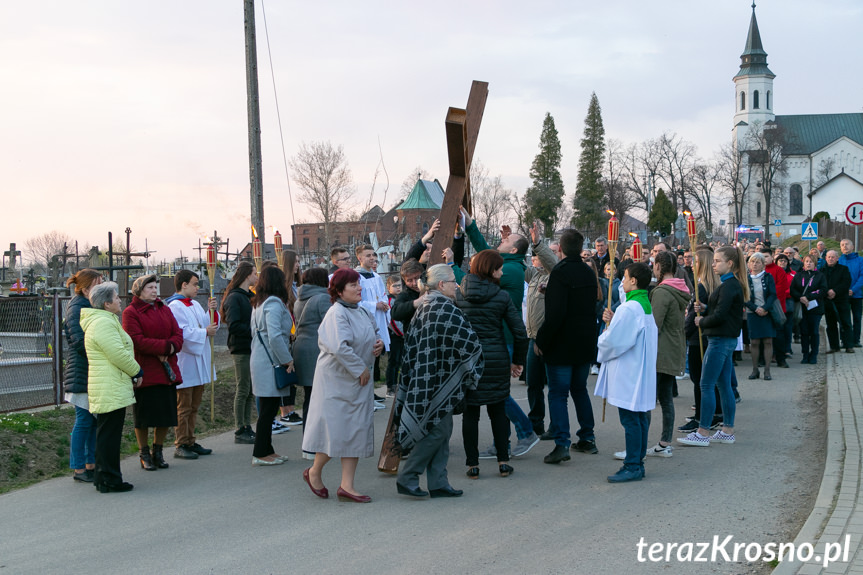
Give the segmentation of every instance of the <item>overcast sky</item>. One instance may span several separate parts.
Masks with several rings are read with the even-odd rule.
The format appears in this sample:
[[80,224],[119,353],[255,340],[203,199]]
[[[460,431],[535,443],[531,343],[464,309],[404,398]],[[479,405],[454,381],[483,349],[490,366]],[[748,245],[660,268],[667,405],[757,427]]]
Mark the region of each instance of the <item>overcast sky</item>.
[[[734,95],[732,78],[739,66],[751,12],[749,0],[677,1],[439,1],[419,7],[417,2],[256,1],[266,227],[275,226],[288,236],[292,221],[262,11],[265,7],[287,156],[295,155],[300,143],[325,140],[343,146],[356,183],[356,207],[366,204],[381,150],[390,179],[386,199],[384,175],[379,175],[373,201],[390,208],[403,180],[419,165],[446,184],[447,170],[444,119],[448,106],[464,107],[472,79],[488,81],[490,86],[475,157],[519,194],[525,191],[545,112],[554,116],[562,144],[564,181],[569,194],[574,188],[583,122],[591,92],[598,94],[607,135],[628,144],[672,131],[697,145],[701,156],[710,157],[731,135]],[[158,260],[189,254],[199,238],[215,229],[236,248],[249,240],[249,188],[242,0],[30,1],[0,3],[0,189],[2,193],[1,246],[56,229],[84,243],[105,246],[109,229],[118,237],[130,225],[135,248],[143,249],[145,237]],[[858,62],[863,51],[863,3],[858,0],[764,0],[756,10],[770,69],[775,73],[774,108],[778,114],[863,112],[863,79]],[[295,222],[314,221],[293,186]]]

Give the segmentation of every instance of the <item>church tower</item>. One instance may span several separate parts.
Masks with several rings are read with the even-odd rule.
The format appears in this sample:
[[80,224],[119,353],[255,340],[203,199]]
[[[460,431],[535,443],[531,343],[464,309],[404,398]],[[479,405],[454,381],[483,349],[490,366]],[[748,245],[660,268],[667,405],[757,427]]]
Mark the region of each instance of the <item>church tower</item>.
[[773,91],[773,80],[775,76],[767,66],[767,54],[763,48],[755,13],[755,5],[753,1],[751,19],[744,52],[740,56],[741,60],[740,69],[734,78],[735,90],[734,141],[739,147],[748,134],[748,126],[758,123],[762,126],[775,119]]

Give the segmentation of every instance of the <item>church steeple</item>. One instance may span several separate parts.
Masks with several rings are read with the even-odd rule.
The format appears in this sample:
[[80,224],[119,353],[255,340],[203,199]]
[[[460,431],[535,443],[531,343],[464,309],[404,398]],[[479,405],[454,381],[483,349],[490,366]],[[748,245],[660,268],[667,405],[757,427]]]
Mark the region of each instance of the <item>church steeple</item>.
[[772,78],[776,76],[769,69],[767,65],[767,54],[763,47],[755,13],[755,4],[753,1],[751,19],[744,52],[740,56],[741,60],[740,69],[736,77],[748,75],[765,75]]
[[773,96],[773,80],[776,76],[767,66],[767,54],[763,47],[755,12],[755,3],[753,2],[750,23],[744,51],[741,55],[740,69],[733,79],[735,86],[735,100],[734,131],[735,141],[741,144],[749,132],[749,126],[758,125],[762,127],[775,119]]

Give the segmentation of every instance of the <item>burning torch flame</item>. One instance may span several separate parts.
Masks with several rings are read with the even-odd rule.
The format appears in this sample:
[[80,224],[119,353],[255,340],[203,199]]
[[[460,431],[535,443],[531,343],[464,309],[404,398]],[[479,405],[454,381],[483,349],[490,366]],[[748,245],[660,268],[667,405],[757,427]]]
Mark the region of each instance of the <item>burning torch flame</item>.
[[683,214],[687,215],[685,216],[690,216],[692,215],[691,212],[687,211],[683,211]]
[[615,212],[610,210],[606,210],[611,216],[615,216]]
[[254,238],[257,239],[258,237],[258,235],[254,226],[253,224],[251,227],[253,234]]
[[638,238],[638,234],[631,232],[629,232],[629,235],[633,237]]

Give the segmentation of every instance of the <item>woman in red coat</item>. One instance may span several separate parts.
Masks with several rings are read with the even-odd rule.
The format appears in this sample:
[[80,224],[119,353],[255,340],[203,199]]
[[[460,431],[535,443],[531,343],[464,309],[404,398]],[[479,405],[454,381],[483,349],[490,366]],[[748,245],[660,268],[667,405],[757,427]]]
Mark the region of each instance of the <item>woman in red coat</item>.
[[[182,333],[172,312],[158,297],[157,275],[149,275],[136,280],[132,287],[133,297],[132,302],[123,312],[123,327],[134,343],[135,358],[143,371],[143,379],[135,388],[136,402],[133,407],[135,434],[140,450],[140,460],[142,468],[149,471],[169,467],[162,454],[162,446],[169,429],[177,425],[177,403],[175,385],[182,382],[176,355],[182,348],[183,340]],[[149,447],[149,430],[154,427],[154,434],[152,458]]]

